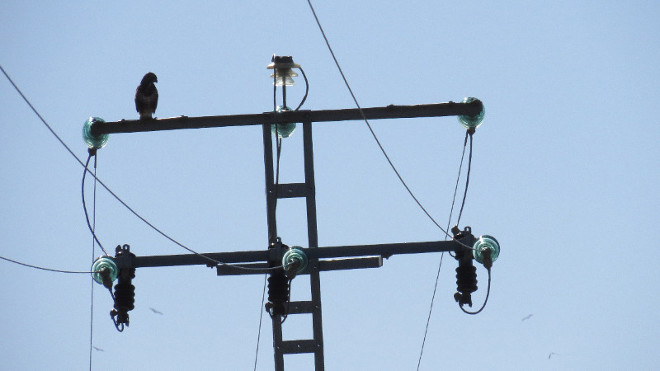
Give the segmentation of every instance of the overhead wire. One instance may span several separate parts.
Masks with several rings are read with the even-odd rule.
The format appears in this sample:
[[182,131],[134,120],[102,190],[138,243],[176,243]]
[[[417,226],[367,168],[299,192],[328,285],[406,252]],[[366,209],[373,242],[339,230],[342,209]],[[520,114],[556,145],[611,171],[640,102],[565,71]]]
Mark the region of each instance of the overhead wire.
[[77,271],[58,269],[44,267],[30,264],[19,261],[2,256],[0,256],[0,259],[13,263],[23,266],[35,269],[52,272],[70,274],[87,274],[100,273],[95,271]]
[[[312,4],[311,0],[307,0],[307,2],[325,42],[328,49],[341,76],[356,106],[374,139],[388,163],[405,189],[414,201],[429,219],[438,228],[443,232],[445,236],[453,239],[453,236],[437,222],[419,200],[405,181],[387,153],[372,127],[357,99],[344,73],[332,48],[318,17]],[[466,245],[459,241],[453,240],[466,249],[472,249],[472,247]]]
[[484,302],[479,310],[473,312],[471,311],[466,310],[462,305],[459,305],[460,309],[465,313],[467,314],[474,315],[479,314],[485,307],[488,301],[491,288],[491,269],[487,268],[488,275],[487,292],[486,297],[484,300]]
[[[465,136],[461,158],[454,190],[450,212],[447,227],[449,229],[455,205],[456,197],[462,171],[468,138],[469,135],[472,139],[469,129]],[[462,212],[465,202],[467,191],[467,185],[470,182],[468,181],[465,188],[461,209],[456,225],[459,225]],[[472,143],[470,139],[470,159],[469,161],[471,165]],[[470,165],[468,166],[467,175],[469,180]]]
[[306,88],[304,95],[301,101],[295,110],[296,111],[298,111],[302,106],[306,100],[308,96],[309,90],[309,83],[306,75],[302,67],[298,66],[297,68],[300,70],[303,76],[305,82]]
[[[90,323],[89,346],[89,370],[92,371],[93,367],[93,338],[94,330],[93,332],[94,308],[94,288],[95,284],[94,280],[90,280],[91,289],[90,296]],[[95,178],[93,190],[93,217],[92,236],[91,259],[93,262],[95,258],[96,236],[95,238],[96,220],[96,197],[97,183],[96,179],[97,171],[97,163],[98,157],[94,155],[94,174]],[[84,190],[83,192],[83,207],[87,208],[84,205]],[[108,253],[104,251],[105,255]],[[91,157],[91,151],[90,154]]]
[[[422,358],[431,318],[438,285],[444,256],[444,252],[442,252],[437,271],[435,281],[433,292],[431,299],[422,342],[420,352],[418,359],[417,370],[420,368]],[[446,228],[449,230],[451,223],[453,213],[457,194],[458,187],[460,180],[467,142],[468,134],[466,131],[466,136],[464,142],[463,149],[459,165],[459,168],[453,194],[452,201]]]
[[[88,173],[95,178],[101,186],[121,204],[135,216],[161,235],[176,245],[217,265],[223,266],[227,266],[241,270],[268,272],[279,267],[267,268],[259,268],[245,267],[240,265],[221,262],[211,258],[192,249],[186,246],[170,236],[158,228],[137,212],[132,208],[116,194],[99,178],[95,176],[92,172],[61,138],[47,122],[11,78],[4,68],[0,64],[0,69],[3,73],[10,83],[28,105],[35,114],[51,133],[78,163],[84,168],[86,173]],[[96,239],[98,244],[100,245],[98,239]]]
[[[86,170],[83,170],[82,182],[81,189],[82,199],[82,203],[87,225],[92,235],[94,241],[98,244],[100,248],[107,257],[108,254],[105,249],[98,239],[95,232],[95,228],[91,225],[85,199],[85,180],[89,163],[92,157],[95,157],[96,150],[92,149],[89,149],[89,155],[86,162],[84,166]],[[96,189],[95,186],[94,193],[94,215],[95,213]],[[95,172],[96,170],[96,159],[95,161]],[[96,186],[96,180],[95,183]],[[95,219],[95,214],[94,218]]]
[[90,280],[91,287],[90,298],[90,321],[89,344],[89,370],[92,371],[93,367],[93,336],[94,304],[94,280]]
[[434,300],[436,295],[442,264],[444,256],[444,252],[442,252],[439,264],[436,275],[435,283],[432,296],[427,318],[425,328],[424,334],[417,365],[417,369],[418,371],[421,364],[422,357],[427,336],[431,317],[433,310]]
[[[412,191],[405,181],[387,153],[365,115],[338,61],[312,4],[311,0],[307,0],[307,2],[326,44],[329,51],[342,78],[351,96],[370,132],[387,161],[401,183],[414,201],[426,215],[445,235],[445,240],[448,237],[457,242],[465,248],[472,250],[474,249],[456,240],[448,233],[455,203],[459,181],[465,154],[465,148],[469,136],[470,146],[467,175],[465,188],[457,222],[458,226],[464,209],[469,183],[469,177],[471,168],[472,152],[472,139],[473,129],[469,129],[466,133],[460,165],[450,212],[448,224],[446,229],[441,226],[422,204]],[[423,353],[424,346],[426,339],[431,316],[444,254],[443,252],[438,268],[432,297],[423,340],[418,361],[417,369],[419,369]],[[467,311],[461,307],[464,312],[471,314],[476,314],[483,310],[483,306],[479,311],[473,313]],[[490,290],[490,268],[489,271],[488,291],[486,301]]]
[[254,371],[258,370],[257,369],[258,358],[260,341],[264,310],[261,309],[264,308],[266,288],[267,286],[267,276],[265,273],[264,277],[264,281],[262,293],[261,303],[259,309],[260,316],[259,317],[259,322],[257,338],[256,345],[254,365]]
[[[473,146],[473,134],[474,132],[473,129],[467,131],[466,136],[466,142],[469,135],[469,140],[470,144],[468,162],[468,167],[466,176],[466,180],[464,192],[461,207],[459,213],[458,219],[456,224],[460,226],[460,221],[463,211],[465,204],[467,194],[469,185],[471,169],[472,158]],[[463,151],[465,152],[465,142]]]

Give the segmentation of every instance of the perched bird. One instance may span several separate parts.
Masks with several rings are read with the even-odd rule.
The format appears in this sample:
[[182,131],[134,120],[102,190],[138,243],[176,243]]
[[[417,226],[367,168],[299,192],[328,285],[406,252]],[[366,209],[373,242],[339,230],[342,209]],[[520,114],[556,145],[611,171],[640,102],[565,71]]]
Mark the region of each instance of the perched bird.
[[154,83],[158,82],[157,77],[153,72],[145,74],[139,86],[137,87],[135,97],[135,103],[136,109],[140,116],[140,119],[152,119],[157,107],[158,101],[158,92],[154,84]]

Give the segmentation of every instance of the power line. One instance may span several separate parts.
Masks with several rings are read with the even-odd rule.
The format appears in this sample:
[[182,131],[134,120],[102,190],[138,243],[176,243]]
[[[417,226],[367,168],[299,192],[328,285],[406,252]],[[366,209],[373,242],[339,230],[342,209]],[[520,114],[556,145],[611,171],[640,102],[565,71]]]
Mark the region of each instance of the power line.
[[82,162],[75,154],[70,148],[52,128],[40,114],[14,82],[2,66],[0,64],[0,69],[8,80],[23,99],[42,122],[53,135],[62,145],[78,162],[82,166],[84,166]]
[[[306,0],[311,10],[328,49],[354,102],[373,137],[384,156],[392,169],[403,186],[415,202],[432,222],[448,237],[452,237],[432,216],[418,199],[407,184],[393,163],[374,131],[362,109],[338,61],[326,35],[318,17],[310,0]],[[470,248],[467,245],[463,247]]]
[[59,273],[74,274],[92,274],[98,272],[88,271],[77,271],[65,270],[43,267],[25,263],[2,256],[0,256],[0,259],[13,263],[23,266],[35,269]]
[[483,304],[482,304],[481,308],[474,312],[464,309],[463,306],[459,306],[462,311],[467,314],[474,315],[479,314],[485,307],[488,301],[491,288],[491,270],[489,267],[487,270],[488,274],[487,293],[486,297]]
[[[52,128],[36,109],[0,64],[0,69],[8,80],[19,94],[41,121],[62,145],[84,169],[85,173],[92,175],[101,186],[107,191],[119,202],[135,216],[164,237],[180,247],[190,252],[206,259],[212,262],[216,265],[226,266],[230,266],[234,268],[243,270],[268,272],[279,268],[280,267],[264,268],[257,268],[245,267],[238,265],[221,262],[197,252],[174,239],[151,223],[132,208],[117,195],[100,179],[94,174],[91,171]],[[100,244],[97,238],[97,243]]]
[[[429,309],[422,343],[418,360],[417,371],[420,367],[428,331],[433,310],[433,307],[438,285],[444,255],[444,251],[441,255],[435,280],[433,292]],[[447,223],[447,231],[450,227],[457,194],[458,187],[462,170],[469,131],[468,131],[465,138],[455,186],[452,199],[452,202]]]
[[[98,182],[104,188],[118,201],[126,208],[137,217],[157,232],[172,242],[192,253],[197,254],[217,264],[224,264],[198,253],[182,244],[163,232],[148,221],[134,210],[118,196],[100,179],[88,169],[87,165],[82,162],[82,161],[61,138],[47,122],[32,104],[29,100],[11,78],[2,66],[0,64],[0,69],[8,80],[19,94],[41,121],[62,145],[81,166],[85,169],[85,173],[89,172]],[[95,238],[97,242],[101,246],[97,238]]]
[[90,321],[89,344],[89,370],[92,371],[93,350],[93,335],[94,305],[94,289],[95,281],[90,279],[91,286],[90,297]]
[[[96,179],[97,171],[97,163],[98,157],[94,155],[94,177],[95,177],[93,189],[93,219],[92,223],[93,223],[91,231],[92,233],[92,244],[91,248],[92,258],[92,262],[95,258],[95,254],[96,236],[95,232],[96,222],[96,207],[97,183]],[[90,300],[90,323],[89,346],[89,371],[92,371],[93,367],[93,339],[94,301],[94,280],[89,281],[91,285]],[[86,213],[86,207],[84,203],[84,174],[83,176],[83,206]],[[101,247],[102,250],[106,256],[107,252]],[[92,154],[90,149],[90,158]],[[89,157],[87,161],[89,162]]]
[[[93,239],[93,244],[95,240],[103,252],[107,257],[108,253],[98,239],[95,233],[95,225],[93,228],[90,222],[89,217],[86,205],[85,196],[85,179],[88,170],[84,170],[81,184],[82,192],[82,203],[87,225],[92,235]],[[95,163],[94,167],[96,172],[96,159],[95,154],[96,150],[90,149],[88,158],[84,166],[87,169],[87,168],[92,157],[95,157]],[[95,218],[96,214],[95,210],[96,206],[96,180],[94,186],[94,225],[95,223]],[[94,250],[94,244],[91,249]]]
[[[467,194],[468,190],[471,170],[472,157],[473,147],[473,131],[469,130],[468,129],[466,139],[467,141],[467,136],[469,136],[470,145],[468,161],[468,167],[466,177],[466,181],[464,193],[462,202],[457,222],[457,225],[460,224],[460,220],[462,215],[465,204]],[[464,152],[465,150],[465,143],[464,145]]]
[[436,295],[442,264],[444,256],[444,251],[441,256],[436,276],[435,283],[432,296],[427,318],[423,339],[418,360],[417,369],[418,371],[420,366],[423,354],[425,344],[427,336],[431,317],[433,309],[434,301]]
[[257,369],[257,366],[259,349],[261,333],[263,317],[264,310],[261,308],[264,308],[265,296],[267,284],[267,275],[264,275],[264,283],[262,292],[262,296],[259,313],[260,313],[259,322],[255,354],[254,367],[254,371],[258,370]]
[[[468,137],[469,135],[471,139],[471,135],[469,131],[466,131],[466,135],[464,141],[462,153],[456,181],[452,201],[450,212],[448,220],[447,229],[449,229],[454,208],[457,194],[457,191],[460,180],[465,154],[467,143]],[[462,214],[462,210],[465,202],[465,197],[467,193],[467,182],[466,186],[460,213],[458,218],[457,225],[460,223],[460,214]],[[470,148],[470,162],[471,164],[472,143],[471,141]],[[468,165],[468,178],[469,180],[470,167]]]

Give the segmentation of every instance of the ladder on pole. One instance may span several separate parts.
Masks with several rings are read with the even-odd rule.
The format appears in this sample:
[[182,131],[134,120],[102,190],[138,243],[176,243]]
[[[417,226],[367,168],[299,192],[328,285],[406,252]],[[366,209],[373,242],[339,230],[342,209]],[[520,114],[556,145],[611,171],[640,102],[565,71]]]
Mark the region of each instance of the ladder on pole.
[[[277,200],[283,198],[295,198],[304,197],[306,201],[308,248],[318,248],[313,152],[312,127],[312,122],[308,116],[303,122],[304,169],[305,183],[275,184],[274,173],[271,124],[263,124],[264,156],[266,176],[267,214],[269,243],[274,243],[277,237],[276,208]],[[283,316],[277,315],[272,315],[273,340],[275,364],[275,371],[284,371],[284,354],[295,354],[314,353],[315,371],[324,370],[322,319],[320,287],[319,263],[318,258],[310,258],[308,267],[311,295],[311,301],[291,301],[288,306],[287,315],[306,314],[312,314],[313,339],[285,340],[282,335],[282,326]]]

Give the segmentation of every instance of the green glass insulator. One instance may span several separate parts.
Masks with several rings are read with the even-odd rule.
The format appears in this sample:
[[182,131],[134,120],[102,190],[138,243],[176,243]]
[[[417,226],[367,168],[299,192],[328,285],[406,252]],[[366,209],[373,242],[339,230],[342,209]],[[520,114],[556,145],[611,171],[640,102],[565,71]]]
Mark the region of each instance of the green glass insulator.
[[484,250],[490,250],[492,262],[496,261],[499,255],[500,251],[500,246],[498,242],[493,236],[483,235],[474,243],[473,248],[473,256],[479,263],[484,264],[483,256]]
[[308,259],[301,247],[294,246],[284,253],[282,260],[282,265],[284,269],[287,273],[299,274],[305,271],[307,267],[308,263]]
[[101,273],[102,270],[107,269],[109,270],[109,276],[111,281],[115,281],[118,275],[119,270],[116,264],[112,258],[108,256],[101,256],[93,263],[92,268],[92,276],[95,281],[100,284],[103,284],[103,277]]
[[[272,124],[271,129],[272,133],[277,135],[280,138],[286,138],[290,137],[293,133],[296,127],[296,123],[295,122],[291,123],[284,123]],[[292,110],[288,107],[277,106],[276,111],[278,113],[290,111]]]
[[[475,116],[463,115],[459,115],[458,118],[459,122],[467,129],[475,129],[481,125],[483,121],[485,114],[485,109],[482,102],[482,108],[480,112]],[[474,101],[478,101],[478,99],[473,97],[466,97],[463,101],[463,103],[470,103]]]
[[109,134],[104,134],[96,136],[91,133],[91,128],[93,123],[100,122],[106,122],[102,119],[97,117],[91,117],[84,123],[83,130],[83,138],[89,148],[96,149],[103,148],[106,144],[109,138]]

